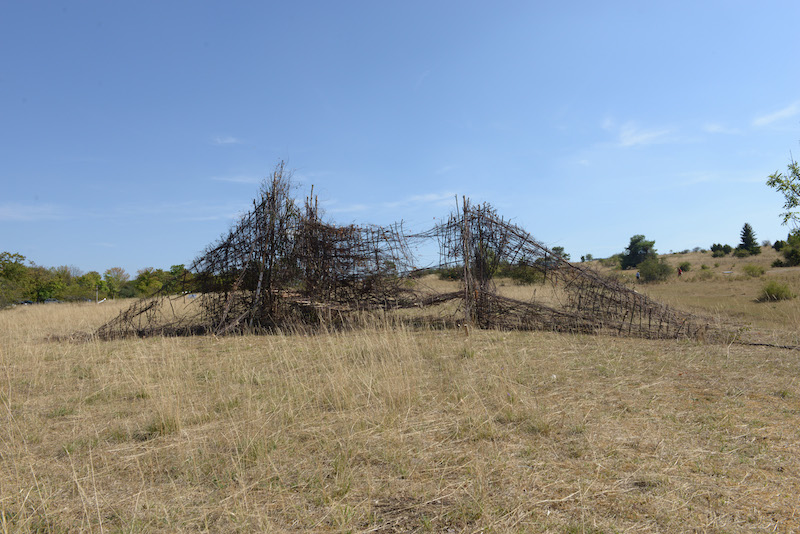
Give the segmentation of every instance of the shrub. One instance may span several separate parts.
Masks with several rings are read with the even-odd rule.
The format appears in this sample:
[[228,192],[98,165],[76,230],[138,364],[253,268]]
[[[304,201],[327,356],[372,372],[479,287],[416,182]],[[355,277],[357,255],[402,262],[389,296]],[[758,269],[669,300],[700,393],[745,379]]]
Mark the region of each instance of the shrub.
[[642,281],[648,283],[652,282],[663,281],[667,279],[672,271],[672,267],[662,258],[660,261],[655,258],[649,258],[638,265]]
[[706,281],[711,279],[715,277],[714,273],[710,270],[706,269],[707,270],[702,270],[697,273],[693,278],[693,280]]
[[541,268],[523,263],[515,264],[510,264],[506,262],[502,262],[498,267],[496,274],[497,277],[509,278],[520,284],[533,284],[539,282],[543,282],[545,278]]
[[617,254],[613,255],[608,258],[601,259],[599,260],[600,264],[604,267],[613,268],[619,268],[621,264],[621,260],[622,254]]
[[765,274],[765,270],[763,266],[752,264],[748,264],[743,267],[744,273],[748,276],[756,278],[761,276]]
[[733,255],[738,258],[742,258],[747,257],[751,255],[751,253],[748,249],[738,248],[733,251]]
[[520,284],[532,284],[544,281],[544,274],[538,269],[534,267],[525,265],[519,265],[509,270],[508,276],[516,282]]
[[457,281],[463,279],[463,267],[457,266],[458,267],[443,268],[438,271],[438,275],[441,280]]
[[789,289],[788,285],[772,280],[765,285],[758,300],[761,301],[767,301],[788,300],[794,298],[796,295]]
[[784,261],[776,260],[773,264],[774,267],[787,267],[800,265],[800,230],[796,230],[787,235],[787,241],[776,241],[773,247],[784,256]]
[[[707,270],[709,269],[708,265],[704,264],[701,265],[701,270]],[[715,264],[715,266],[718,266],[718,264]]]
[[800,265],[800,246],[789,245],[784,247],[781,251],[785,259],[784,266],[793,266]]
[[691,263],[687,261],[686,261],[679,264],[679,268],[684,272],[686,272],[690,271],[691,267]]
[[725,245],[719,244],[714,244],[709,248],[712,252],[712,257],[722,257],[730,253],[734,249],[730,245],[726,244]]

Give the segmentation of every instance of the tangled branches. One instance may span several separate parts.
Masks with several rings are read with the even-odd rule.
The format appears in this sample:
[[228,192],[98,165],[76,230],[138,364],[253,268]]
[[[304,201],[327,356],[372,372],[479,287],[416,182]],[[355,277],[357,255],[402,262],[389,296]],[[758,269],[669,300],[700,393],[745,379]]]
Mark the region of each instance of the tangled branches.
[[[527,231],[501,218],[489,204],[474,206],[465,198],[461,208],[451,213],[447,221],[421,234],[405,235],[400,224],[389,226],[338,226],[322,220],[313,190],[300,208],[292,196],[291,177],[281,162],[261,188],[251,210],[218,241],[207,248],[182,275],[179,294],[160,293],[139,301],[97,331],[98,338],[107,339],[136,335],[182,335],[206,333],[221,334],[282,329],[334,327],[363,312],[409,309],[438,310],[439,315],[485,328],[543,329],[574,332],[601,332],[652,338],[680,337],[701,338],[714,334],[709,322],[658,303],[594,271],[571,264],[535,240]],[[421,291],[422,283],[411,277],[416,271],[410,242],[438,241],[440,268],[453,267],[461,271],[461,290]],[[499,269],[510,266],[531,271],[551,292],[548,300],[518,300],[499,294],[494,281]]]

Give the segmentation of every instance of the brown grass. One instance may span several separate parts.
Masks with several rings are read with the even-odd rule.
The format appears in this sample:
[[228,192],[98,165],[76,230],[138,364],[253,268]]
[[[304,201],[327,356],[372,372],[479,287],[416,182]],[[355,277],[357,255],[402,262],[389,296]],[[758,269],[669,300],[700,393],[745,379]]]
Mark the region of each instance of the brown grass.
[[[448,330],[430,331],[385,325],[366,330],[308,336],[291,335],[138,339],[110,342],[51,341],[54,337],[99,326],[125,304],[99,305],[40,305],[0,311],[0,532],[250,532],[254,531],[401,532],[708,532],[797,531],[800,527],[800,360],[797,352],[765,348],[534,333]],[[687,277],[648,290],[702,309],[724,309],[726,295],[713,295],[729,287],[739,314],[748,314],[752,280],[744,279],[693,282]],[[762,314],[757,321],[783,329],[794,310]]]

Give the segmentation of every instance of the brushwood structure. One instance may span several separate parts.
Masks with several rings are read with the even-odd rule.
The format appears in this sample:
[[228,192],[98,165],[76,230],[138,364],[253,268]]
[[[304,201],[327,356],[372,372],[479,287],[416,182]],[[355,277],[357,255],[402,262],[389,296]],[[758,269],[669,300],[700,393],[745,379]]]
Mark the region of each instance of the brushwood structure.
[[[526,230],[502,218],[489,204],[474,205],[465,197],[445,220],[423,233],[404,233],[402,222],[388,226],[364,225],[339,225],[323,220],[313,189],[301,204],[292,195],[291,174],[282,162],[262,185],[252,207],[221,239],[207,247],[171,287],[180,287],[178,293],[161,291],[139,300],[95,332],[100,339],[160,335],[226,334],[345,327],[368,314],[398,312],[397,316],[418,324],[470,325],[481,328],[544,330],[583,333],[605,333],[646,338],[680,338],[705,339],[724,334],[707,319],[666,306],[586,266],[570,263],[533,238]],[[541,285],[551,288],[548,299],[518,299],[501,295],[495,281],[499,269],[509,265],[532,272]],[[436,291],[421,281],[420,274],[432,270],[417,268],[414,252],[421,244],[436,241],[440,257],[434,269],[449,269],[458,273],[458,290]]]

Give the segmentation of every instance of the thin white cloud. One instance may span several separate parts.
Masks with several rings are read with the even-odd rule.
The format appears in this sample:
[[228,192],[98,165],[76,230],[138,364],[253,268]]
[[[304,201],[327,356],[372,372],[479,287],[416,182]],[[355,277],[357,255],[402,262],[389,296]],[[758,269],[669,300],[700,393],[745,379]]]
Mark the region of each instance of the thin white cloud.
[[454,192],[444,192],[442,193],[430,193],[418,195],[414,195],[395,201],[389,202],[385,202],[381,205],[385,208],[395,208],[407,206],[432,205],[437,206],[448,206],[452,204],[456,196]]
[[416,195],[412,196],[408,199],[409,203],[422,204],[447,205],[451,204],[456,196],[454,192],[446,192],[442,193],[431,193],[420,195]]
[[295,180],[302,181],[310,181],[316,178],[323,178],[335,174],[331,171],[324,170],[320,171],[293,171],[292,175]]
[[737,135],[742,134],[741,130],[734,128],[729,128],[719,124],[715,123],[708,123],[703,126],[703,130],[708,133],[718,134]]
[[241,144],[242,142],[241,140],[235,137],[231,136],[217,136],[213,139],[213,143],[217,145],[228,145]]
[[703,171],[691,171],[680,173],[676,176],[680,178],[672,183],[677,187],[682,187],[705,183],[712,183],[731,184],[736,183],[751,184],[763,184],[764,180],[763,171],[759,170],[740,170],[735,172]]
[[702,171],[691,171],[678,174],[680,178],[676,185],[683,187],[703,183],[715,182],[720,181],[720,177],[719,173]]
[[102,216],[106,218],[133,217],[140,217],[145,216],[156,217],[166,220],[189,221],[205,221],[238,219],[250,207],[246,204],[236,203],[210,203],[195,201],[186,201],[184,202],[173,202],[124,204],[113,207],[113,211],[109,211]]
[[257,184],[261,182],[261,178],[257,176],[249,175],[234,175],[230,176],[216,176],[211,178],[212,180],[217,181],[232,183],[245,184]]
[[379,211],[383,212],[399,208],[417,208],[421,206],[450,206],[453,204],[455,197],[454,193],[445,192],[443,193],[429,193],[409,196],[400,200],[392,201],[379,202],[372,204],[359,203],[345,204],[340,204],[337,199],[328,200],[323,203],[324,211],[329,214],[356,213],[372,211],[372,212]]
[[235,220],[240,218],[243,214],[241,213],[235,213],[231,212],[231,213],[211,215],[201,216],[203,215],[194,216],[190,216],[180,217],[176,220],[186,222],[204,222],[222,220]]
[[753,125],[757,127],[762,127],[784,119],[790,118],[796,115],[800,114],[800,101],[797,101],[775,112],[757,117],[753,121]]
[[52,204],[40,204],[30,205],[15,203],[0,204],[0,221],[27,222],[32,222],[53,220],[66,219],[63,208]]
[[455,165],[444,165],[435,171],[434,174],[439,175],[447,174],[456,169],[458,167]]
[[617,136],[617,145],[624,148],[662,143],[671,141],[670,135],[672,132],[668,129],[642,129],[633,121],[629,121],[621,125],[617,125],[616,121],[610,118],[606,118],[601,125],[603,129]]
[[622,147],[630,147],[644,145],[649,145],[666,142],[671,131],[667,129],[653,130],[649,130],[641,129],[632,122],[628,122],[620,127],[619,134],[619,145]]
[[370,208],[365,204],[351,204],[349,205],[338,206],[330,207],[325,207],[325,212],[330,213],[348,213],[363,212],[368,210]]

